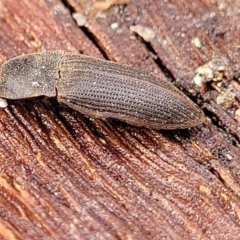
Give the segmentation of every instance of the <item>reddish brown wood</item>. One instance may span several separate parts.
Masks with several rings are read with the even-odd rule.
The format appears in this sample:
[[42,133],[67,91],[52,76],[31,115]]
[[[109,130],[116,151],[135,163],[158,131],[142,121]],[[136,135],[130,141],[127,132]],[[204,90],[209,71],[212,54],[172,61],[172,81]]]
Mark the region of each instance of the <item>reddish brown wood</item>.
[[[0,110],[0,239],[184,239],[240,239],[239,212],[240,207],[239,194],[239,174],[240,168],[239,131],[240,125],[235,119],[235,112],[239,107],[239,59],[240,33],[238,29],[239,18],[237,1],[228,1],[226,5],[205,0],[198,0],[191,3],[184,1],[132,0],[126,5],[114,5],[102,12],[94,8],[91,1],[68,0],[69,8],[87,17],[86,26],[78,28],[73,20],[69,9],[57,0],[22,0],[17,3],[13,0],[0,0],[0,57],[3,61],[20,54],[45,50],[54,50],[77,51],[95,57],[107,57],[112,60],[137,66],[155,72],[160,76],[172,81],[204,109],[207,119],[203,125],[189,130],[177,131],[155,131],[143,128],[139,128],[115,121],[106,122],[95,119],[90,119],[52,100],[41,99],[21,101],[9,101],[9,107]],[[192,82],[197,68],[212,60],[213,53],[220,53],[229,59],[228,69],[224,75],[220,85],[210,82],[202,90]],[[157,36],[148,44],[138,36],[130,31],[130,26],[137,24],[152,28]],[[231,108],[226,110],[216,102],[217,96],[231,85],[236,96]],[[197,36],[201,41],[203,47],[198,48],[192,42]]]

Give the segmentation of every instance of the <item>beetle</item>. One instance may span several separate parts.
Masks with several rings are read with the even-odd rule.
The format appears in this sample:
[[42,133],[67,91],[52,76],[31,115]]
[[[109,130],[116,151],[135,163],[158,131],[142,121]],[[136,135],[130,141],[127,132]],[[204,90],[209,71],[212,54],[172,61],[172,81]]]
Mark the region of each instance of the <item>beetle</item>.
[[95,118],[108,119],[118,119],[133,125],[146,127],[156,129],[181,129],[193,127],[202,123],[205,118],[202,110],[171,83],[151,73],[129,66],[109,61],[97,59],[76,53],[57,51],[50,51],[23,55],[11,59],[3,64],[0,68],[0,97],[7,99],[23,99],[41,96],[52,97],[56,97],[58,101],[84,114]]

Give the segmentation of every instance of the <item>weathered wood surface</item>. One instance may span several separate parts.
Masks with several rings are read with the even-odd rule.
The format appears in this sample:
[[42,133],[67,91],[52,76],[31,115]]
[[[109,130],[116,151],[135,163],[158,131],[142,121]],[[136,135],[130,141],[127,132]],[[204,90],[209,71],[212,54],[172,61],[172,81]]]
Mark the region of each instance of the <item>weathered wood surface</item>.
[[[59,49],[69,51],[77,51],[92,56],[130,64],[156,73],[172,81],[204,109],[207,119],[203,125],[189,130],[175,131],[156,131],[132,126],[116,121],[106,122],[95,119],[90,119],[52,100],[41,99],[20,101],[9,101],[9,107],[0,111],[0,239],[240,239],[240,151],[239,146],[240,132],[239,113],[240,87],[239,83],[240,61],[239,1],[217,2],[205,0],[189,1],[132,0],[126,5],[114,5],[104,11],[98,10],[92,1],[76,0],[64,1],[65,5],[57,0],[0,0],[0,61],[2,62],[16,55],[38,51]],[[223,77],[217,82],[209,82],[199,88],[193,81],[197,69],[214,59],[219,60],[221,68],[217,73]],[[130,31],[130,27],[138,24],[149,27],[154,31],[155,37],[150,43],[146,43],[134,33]],[[86,25],[79,28],[73,20],[70,10],[86,15]],[[226,92],[230,92],[230,103],[227,109],[219,103],[218,97]]]

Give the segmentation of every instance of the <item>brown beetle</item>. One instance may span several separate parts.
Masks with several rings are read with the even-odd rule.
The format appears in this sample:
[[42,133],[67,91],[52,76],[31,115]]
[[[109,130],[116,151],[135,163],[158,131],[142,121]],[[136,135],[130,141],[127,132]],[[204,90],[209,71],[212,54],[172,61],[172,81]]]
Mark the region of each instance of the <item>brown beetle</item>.
[[150,73],[128,66],[108,61],[100,60],[75,53],[71,53],[58,51],[52,52],[44,52],[29,54],[11,59],[1,66],[0,71],[0,97],[8,99],[21,99],[42,96],[53,97],[57,97],[58,101],[88,116],[104,119],[112,118],[121,120],[134,125],[157,129],[176,129],[189,128],[201,124],[204,120],[204,115],[201,109],[170,83]]

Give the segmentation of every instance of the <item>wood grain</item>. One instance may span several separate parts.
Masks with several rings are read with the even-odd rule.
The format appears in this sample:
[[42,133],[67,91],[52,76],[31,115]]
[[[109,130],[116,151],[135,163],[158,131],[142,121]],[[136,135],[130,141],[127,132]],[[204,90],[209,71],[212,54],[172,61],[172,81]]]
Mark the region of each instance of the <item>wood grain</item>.
[[[0,61],[3,62],[17,55],[45,50],[77,51],[95,57],[104,57],[118,62],[130,64],[156,73],[160,76],[171,81],[203,108],[207,117],[205,124],[190,130],[176,131],[157,131],[135,127],[116,121],[107,122],[88,118],[52,100],[40,99],[23,101],[9,101],[9,107],[0,111],[0,239],[240,239],[240,227],[239,175],[240,167],[239,132],[240,126],[235,114],[239,107],[239,56],[240,34],[238,30],[239,16],[236,10],[239,6],[236,1],[228,1],[226,5],[205,0],[188,3],[184,1],[153,1],[133,0],[125,5],[114,5],[102,12],[91,5],[91,1],[70,0],[64,4],[57,0],[23,0],[18,2],[11,0],[0,0]],[[192,82],[197,69],[213,59],[213,52],[227,58],[221,83],[212,81],[200,88]],[[130,31],[130,26],[138,24],[149,27],[155,31],[155,38],[149,43],[145,43],[142,38]],[[236,96],[230,108],[226,109],[217,103],[217,97],[230,87]],[[86,17],[86,25],[79,28],[72,19],[71,11],[76,11]],[[196,47],[196,37],[202,43],[201,47]]]

